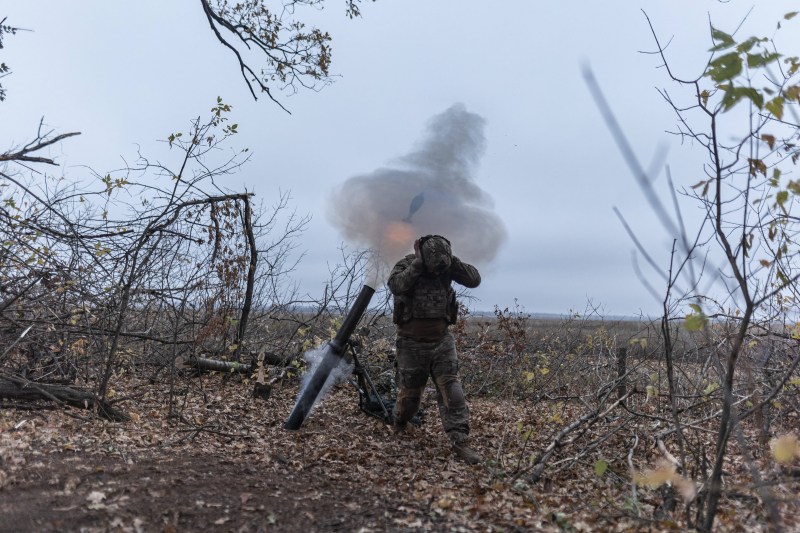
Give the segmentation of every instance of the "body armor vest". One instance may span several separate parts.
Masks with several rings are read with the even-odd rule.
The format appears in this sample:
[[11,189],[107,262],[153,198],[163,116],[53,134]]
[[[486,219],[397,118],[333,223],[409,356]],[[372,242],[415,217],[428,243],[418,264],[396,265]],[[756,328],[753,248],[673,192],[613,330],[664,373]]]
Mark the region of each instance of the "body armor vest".
[[413,289],[409,294],[395,295],[394,322],[400,324],[406,323],[413,319],[432,319],[441,318],[446,320],[450,324],[456,324],[458,309],[455,292],[447,276],[433,277],[422,275],[417,279]]

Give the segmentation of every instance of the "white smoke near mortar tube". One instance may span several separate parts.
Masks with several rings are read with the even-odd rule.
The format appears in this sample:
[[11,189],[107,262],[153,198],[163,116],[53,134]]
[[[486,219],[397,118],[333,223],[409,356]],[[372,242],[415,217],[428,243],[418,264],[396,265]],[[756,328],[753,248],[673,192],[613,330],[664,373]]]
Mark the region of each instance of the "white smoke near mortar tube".
[[397,159],[390,165],[367,174],[351,177],[333,192],[327,217],[348,242],[369,248],[374,254],[375,268],[381,272],[379,277],[384,280],[386,269],[408,253],[412,253],[414,240],[427,234],[439,234],[451,241],[454,254],[463,260],[479,265],[486,264],[493,259],[506,239],[507,233],[503,222],[494,211],[491,197],[475,183],[474,174],[485,150],[484,119],[475,113],[468,112],[463,104],[457,104],[430,119],[424,138],[410,153]]
[[[309,416],[313,410],[328,394],[334,386],[344,382],[352,375],[355,365],[353,361],[348,361],[347,358],[332,354],[330,354],[338,359],[336,366],[332,369],[319,393],[316,397],[312,406],[309,410],[307,416]],[[324,345],[319,347],[305,352],[303,357],[306,362],[307,368],[302,378],[300,387],[297,398],[299,400],[303,395],[312,377],[315,373],[325,356],[331,350]]]

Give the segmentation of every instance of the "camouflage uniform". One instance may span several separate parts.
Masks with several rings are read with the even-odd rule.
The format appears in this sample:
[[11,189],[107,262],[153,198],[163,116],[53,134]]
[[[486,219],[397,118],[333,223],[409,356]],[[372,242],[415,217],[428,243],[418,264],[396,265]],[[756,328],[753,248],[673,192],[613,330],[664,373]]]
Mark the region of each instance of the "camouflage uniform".
[[469,413],[462,387],[458,377],[458,361],[453,337],[447,328],[456,321],[458,308],[452,283],[454,281],[469,288],[478,287],[481,278],[476,268],[451,255],[449,242],[441,236],[431,236],[421,239],[420,249],[421,257],[411,254],[399,261],[390,274],[388,285],[394,296],[394,321],[397,325],[397,374],[398,396],[395,408],[395,427],[402,430],[418,410],[423,390],[430,375],[436,386],[439,411],[444,429],[455,445],[465,444],[469,433]]

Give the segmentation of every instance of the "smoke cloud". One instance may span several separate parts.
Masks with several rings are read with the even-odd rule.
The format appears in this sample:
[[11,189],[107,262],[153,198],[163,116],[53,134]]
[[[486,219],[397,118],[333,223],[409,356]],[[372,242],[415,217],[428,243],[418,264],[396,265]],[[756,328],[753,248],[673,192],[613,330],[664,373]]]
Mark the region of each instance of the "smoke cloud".
[[430,120],[424,137],[410,153],[395,160],[390,166],[348,179],[334,192],[330,206],[348,206],[329,209],[328,218],[347,241],[373,249],[384,267],[413,252],[413,243],[416,238],[429,234],[441,234],[451,241],[454,255],[470,263],[484,264],[493,259],[506,238],[506,230],[500,217],[494,212],[492,198],[474,182],[474,173],[485,150],[484,120],[481,116],[467,111],[462,104],[456,104]]
[[307,366],[307,370],[303,376],[295,405],[299,402],[312,377],[313,376],[325,357],[335,357],[339,360],[336,365],[327,377],[325,383],[317,396],[313,399],[314,403],[307,413],[310,415],[314,407],[320,403],[328,394],[335,385],[345,382],[352,375],[355,365],[352,361],[347,361],[345,357],[340,357],[334,354],[324,345],[319,347],[305,352],[303,356]]

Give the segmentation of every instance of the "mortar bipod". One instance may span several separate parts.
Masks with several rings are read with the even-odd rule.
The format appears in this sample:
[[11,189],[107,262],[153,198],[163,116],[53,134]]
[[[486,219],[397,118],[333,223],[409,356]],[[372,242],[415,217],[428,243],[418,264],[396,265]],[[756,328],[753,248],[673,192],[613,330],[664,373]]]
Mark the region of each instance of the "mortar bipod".
[[354,365],[353,375],[356,377],[356,382],[350,381],[357,389],[359,396],[359,408],[366,414],[380,419],[389,424],[393,422],[392,408],[393,408],[392,402],[385,400],[378,392],[366,369],[358,359],[357,350],[358,343],[348,340],[347,347],[353,359]]
[[[396,400],[386,398],[378,392],[364,365],[359,361],[357,351],[359,345],[358,341],[348,342],[347,347],[353,359],[354,367],[353,373],[357,380],[348,380],[357,390],[359,394],[359,408],[366,414],[384,421],[388,424],[392,424],[394,420],[393,414]],[[409,422],[416,427],[421,427],[424,421],[425,414],[424,410],[420,409]]]

